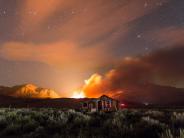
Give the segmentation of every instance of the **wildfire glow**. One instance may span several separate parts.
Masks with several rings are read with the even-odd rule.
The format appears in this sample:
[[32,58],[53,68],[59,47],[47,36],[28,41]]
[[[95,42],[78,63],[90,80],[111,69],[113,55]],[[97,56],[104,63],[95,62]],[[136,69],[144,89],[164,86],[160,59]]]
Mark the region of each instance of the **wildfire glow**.
[[76,98],[77,99],[81,98],[85,98],[85,93],[82,91],[74,91],[72,97],[70,98]]
[[91,97],[95,98],[93,97],[99,97],[101,95],[100,90],[101,89],[96,86],[100,86],[102,81],[102,76],[98,74],[93,74],[90,78],[84,81],[84,85],[79,88],[78,90],[74,91],[71,97],[72,98],[80,98]]
[[98,84],[101,82],[102,78],[102,76],[98,74],[93,74],[89,79],[84,81],[85,83],[85,85]]

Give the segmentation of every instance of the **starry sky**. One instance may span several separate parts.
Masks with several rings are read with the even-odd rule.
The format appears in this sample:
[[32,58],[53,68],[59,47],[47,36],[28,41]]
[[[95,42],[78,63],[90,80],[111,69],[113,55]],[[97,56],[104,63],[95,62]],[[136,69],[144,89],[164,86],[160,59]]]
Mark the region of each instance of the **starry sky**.
[[[94,73],[105,74],[118,66],[118,70],[128,68],[131,60],[131,69],[138,65],[149,63],[156,71],[151,73],[151,81],[157,84],[184,88],[184,74],[179,75],[173,72],[182,71],[184,62],[182,54],[184,45],[184,0],[0,0],[0,85],[4,85],[9,86],[28,83],[32,83],[42,87],[52,88],[57,91],[62,95],[68,95],[69,92],[83,85],[84,80],[88,78]],[[138,57],[140,60],[133,65]],[[142,74],[139,78],[146,75]],[[173,69],[173,66],[178,67]],[[168,56],[162,57],[164,55]]]

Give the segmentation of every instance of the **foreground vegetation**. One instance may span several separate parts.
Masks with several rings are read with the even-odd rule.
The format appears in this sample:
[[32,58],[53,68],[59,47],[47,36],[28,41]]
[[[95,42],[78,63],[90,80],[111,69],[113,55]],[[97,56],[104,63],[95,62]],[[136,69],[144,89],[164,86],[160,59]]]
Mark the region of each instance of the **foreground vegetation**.
[[90,137],[96,137],[100,138],[111,137],[136,138],[184,138],[184,111],[180,110],[161,110],[141,109],[134,109],[124,110],[112,113],[83,113],[72,110],[63,111],[58,109],[20,109],[0,108],[0,137],[26,137],[31,138],[52,137],[56,138],[65,137],[77,137],[81,138]]

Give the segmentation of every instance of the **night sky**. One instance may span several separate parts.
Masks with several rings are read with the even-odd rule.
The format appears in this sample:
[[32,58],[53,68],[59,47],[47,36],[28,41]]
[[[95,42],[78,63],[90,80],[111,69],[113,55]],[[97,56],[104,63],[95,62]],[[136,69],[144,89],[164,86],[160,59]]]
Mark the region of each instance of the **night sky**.
[[[147,83],[162,86],[170,86],[178,88],[184,88],[184,34],[184,0],[0,0],[0,85],[4,85],[9,86],[28,83],[32,83],[42,87],[52,88],[57,91],[62,95],[66,95],[73,90],[82,86],[85,80],[95,73],[102,75],[105,80],[106,91],[120,90],[122,88],[128,88],[134,84],[138,85]],[[106,80],[113,78],[113,81]],[[111,84],[115,87],[110,87]]]

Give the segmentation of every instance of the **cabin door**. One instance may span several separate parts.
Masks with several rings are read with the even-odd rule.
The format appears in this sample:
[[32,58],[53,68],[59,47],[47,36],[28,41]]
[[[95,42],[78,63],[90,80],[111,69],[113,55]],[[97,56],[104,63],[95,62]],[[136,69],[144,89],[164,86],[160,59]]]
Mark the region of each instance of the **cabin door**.
[[102,102],[100,101],[98,101],[98,111],[101,111],[102,109]]

